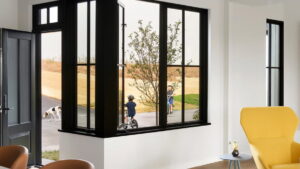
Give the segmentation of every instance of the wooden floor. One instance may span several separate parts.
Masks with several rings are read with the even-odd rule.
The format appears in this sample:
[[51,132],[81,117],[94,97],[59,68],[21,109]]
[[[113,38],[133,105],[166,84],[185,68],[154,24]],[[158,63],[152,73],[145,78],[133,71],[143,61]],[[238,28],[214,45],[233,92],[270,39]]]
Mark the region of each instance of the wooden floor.
[[[228,169],[228,162],[224,161],[220,162],[210,164],[203,166],[192,168],[190,169]],[[248,160],[250,161],[241,162],[241,169],[257,169],[253,160]],[[232,169],[234,169],[233,167],[232,165]]]

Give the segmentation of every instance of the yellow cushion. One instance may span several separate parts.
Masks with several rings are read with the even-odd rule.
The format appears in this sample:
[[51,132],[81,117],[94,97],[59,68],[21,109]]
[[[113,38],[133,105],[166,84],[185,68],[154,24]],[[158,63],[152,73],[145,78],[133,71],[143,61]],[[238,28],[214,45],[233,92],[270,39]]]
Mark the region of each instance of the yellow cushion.
[[263,159],[267,162],[269,166],[271,166],[279,164],[285,164],[293,162],[291,160],[292,155],[291,152],[291,143],[289,139],[285,138],[269,138],[267,139],[258,139],[252,142],[254,143],[251,144],[255,145],[256,148],[262,159]]
[[300,169],[300,163],[293,163],[295,164],[290,164],[276,165],[272,166],[272,169]]
[[287,137],[291,138],[291,142],[294,137],[294,135],[298,125],[298,119],[294,111],[287,107],[263,107],[259,108],[244,108],[241,113],[241,123],[246,135],[247,135],[249,141],[251,144],[253,140],[263,138],[270,138]]

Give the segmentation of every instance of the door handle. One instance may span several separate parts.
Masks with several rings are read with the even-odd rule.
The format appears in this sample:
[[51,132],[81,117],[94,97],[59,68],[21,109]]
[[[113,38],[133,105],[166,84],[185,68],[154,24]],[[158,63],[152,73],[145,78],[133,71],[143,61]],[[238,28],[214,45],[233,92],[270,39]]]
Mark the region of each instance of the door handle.
[[0,106],[0,114],[6,114],[7,111],[12,110],[15,108],[4,107]]
[[13,110],[15,108],[9,108],[3,107],[5,108],[0,108],[0,110],[4,111]]
[[1,106],[0,107],[1,114],[2,113],[6,111],[12,110],[15,108],[11,107],[6,107],[7,103],[7,95],[4,95],[3,105]]

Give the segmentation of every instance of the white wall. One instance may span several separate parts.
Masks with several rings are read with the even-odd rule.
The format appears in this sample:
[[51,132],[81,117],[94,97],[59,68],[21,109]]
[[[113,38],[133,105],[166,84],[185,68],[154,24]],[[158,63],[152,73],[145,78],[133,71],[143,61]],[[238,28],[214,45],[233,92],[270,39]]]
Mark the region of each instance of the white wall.
[[55,0],[0,0],[0,28],[7,28],[20,30],[27,31],[32,31],[32,5],[37,4],[53,1],[57,1]]
[[299,68],[300,60],[300,13],[299,11],[300,1],[296,0],[287,0],[285,3],[285,16],[286,14],[285,21],[285,56],[284,54],[285,60],[284,66],[285,71],[284,78],[284,93],[285,105],[292,107],[298,114],[300,117],[300,97],[299,93],[300,89],[300,66]]
[[89,161],[95,165],[97,169],[103,169],[104,163],[104,139],[100,138],[90,137],[85,136],[66,133],[61,133],[60,131],[59,135],[60,141],[59,139],[60,147],[60,158],[61,160],[66,159],[80,159]]
[[17,29],[18,27],[18,0],[0,0],[0,28],[4,28]]
[[18,7],[19,11],[18,15],[19,25],[19,29],[25,31],[32,31],[32,5],[39,4],[47,2],[55,1],[57,0],[19,0],[18,3]]
[[[285,3],[285,16],[286,14],[285,23],[285,75],[284,79],[285,103],[287,106],[291,106],[297,113],[300,118],[300,98],[299,94],[300,86],[299,87],[300,81],[300,65],[299,67],[300,59],[300,47],[299,49],[300,43],[300,14],[299,9],[300,1],[296,0],[287,0]],[[300,143],[300,133],[299,128],[294,139]]]
[[[199,128],[194,128],[144,134],[105,139],[93,137],[82,136],[65,133],[60,133],[60,159],[81,159],[91,161],[96,167],[96,169],[117,169],[119,168],[126,169],[181,169],[188,168],[217,161],[219,153],[220,153],[219,146],[215,145],[213,141],[208,141],[208,139],[212,139],[212,137],[203,136],[202,138],[199,136],[195,136],[195,133],[201,133],[212,132],[212,127],[197,127]],[[216,139],[215,142],[221,141]]]
[[[207,126],[205,127],[201,127],[153,133],[122,137],[105,139],[105,159],[104,163],[105,169],[116,169],[118,168],[131,169],[185,169],[217,161],[218,160],[218,156],[222,151],[220,146],[221,136],[217,136],[213,126]],[[117,163],[112,159],[118,159]],[[208,133],[215,133],[209,136]]]
[[[229,118],[228,122],[229,128],[229,140],[237,140],[240,144],[240,150],[243,152],[249,152],[249,147],[245,136],[240,125],[240,112],[243,107],[248,107],[267,106],[266,97],[267,93],[266,82],[266,73],[265,69],[266,63],[266,19],[285,20],[284,6],[282,3],[266,4],[256,6],[230,2],[229,20],[229,96],[228,98],[229,102],[228,106]],[[294,108],[298,107],[293,103],[297,100],[293,100],[297,94],[295,91],[291,93],[287,92],[285,96],[292,97],[292,99],[286,99],[286,105],[290,105]],[[289,67],[285,74],[292,73],[288,71],[293,71],[292,74],[297,73],[298,70]],[[284,58],[288,62],[294,62],[294,60],[290,60],[289,55]],[[295,79],[291,79],[287,77],[294,87]],[[291,88],[291,86],[286,86],[286,89],[290,90],[294,90],[298,88]]]

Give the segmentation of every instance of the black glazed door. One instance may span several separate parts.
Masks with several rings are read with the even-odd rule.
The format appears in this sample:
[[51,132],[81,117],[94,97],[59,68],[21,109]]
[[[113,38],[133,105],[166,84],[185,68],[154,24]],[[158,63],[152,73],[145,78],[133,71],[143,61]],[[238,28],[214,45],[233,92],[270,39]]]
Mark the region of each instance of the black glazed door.
[[35,82],[36,75],[35,66],[35,35],[31,33],[2,29],[2,36],[3,48],[0,62],[1,78],[0,82],[1,86],[0,90],[1,94],[0,103],[1,101],[1,114],[2,130],[1,134],[2,138],[1,143],[3,145],[21,145],[25,146],[29,149],[30,157],[29,164],[35,164],[39,163],[40,157],[38,158],[40,150],[40,138],[38,138],[36,123],[37,119],[35,107],[36,98],[35,93],[36,89]]

